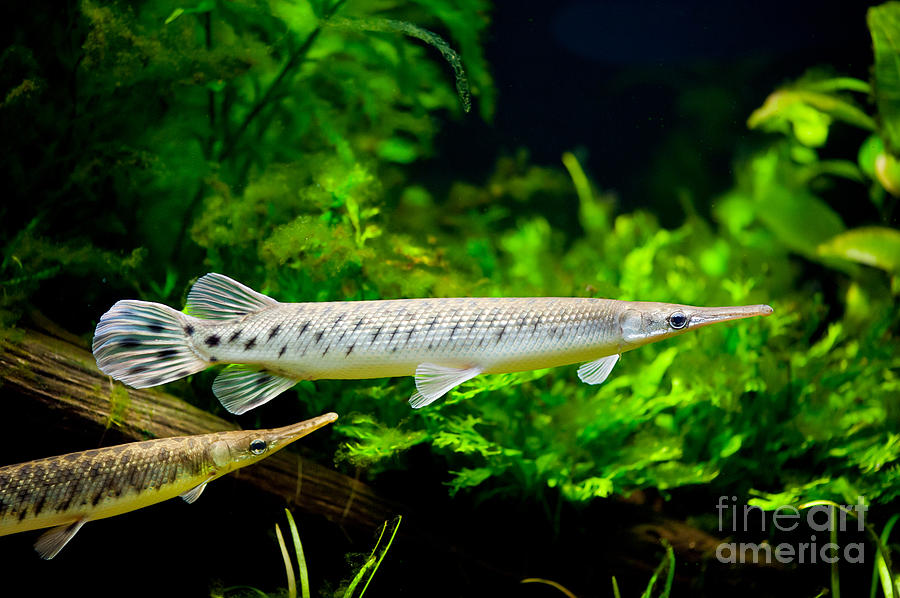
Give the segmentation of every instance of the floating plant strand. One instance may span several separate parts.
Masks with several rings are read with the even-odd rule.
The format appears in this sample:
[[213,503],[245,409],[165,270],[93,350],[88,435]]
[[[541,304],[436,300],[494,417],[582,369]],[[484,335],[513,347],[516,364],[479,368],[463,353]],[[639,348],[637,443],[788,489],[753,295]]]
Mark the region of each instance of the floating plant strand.
[[418,39],[438,50],[454,71],[456,89],[464,111],[468,113],[471,109],[471,99],[469,85],[459,54],[440,36],[428,30],[408,22],[393,19],[375,18],[357,18],[333,17],[323,22],[323,25],[340,29],[360,31],[398,33]]

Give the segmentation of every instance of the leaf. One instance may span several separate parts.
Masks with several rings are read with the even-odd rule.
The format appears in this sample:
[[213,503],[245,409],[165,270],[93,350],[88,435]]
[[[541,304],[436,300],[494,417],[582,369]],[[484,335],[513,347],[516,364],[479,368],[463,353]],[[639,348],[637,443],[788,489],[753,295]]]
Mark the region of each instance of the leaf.
[[893,153],[900,152],[900,3],[889,2],[869,9],[867,15],[867,22],[873,40],[875,62],[874,71],[874,95],[880,118],[882,136],[889,150]]
[[495,472],[489,467],[482,467],[480,468],[464,468],[460,470],[450,472],[454,477],[449,483],[451,496],[455,495],[460,489],[478,486],[492,476]]
[[416,160],[419,156],[420,150],[417,144],[407,139],[399,137],[393,137],[382,142],[377,146],[377,153],[379,157],[390,162],[394,162],[404,164],[408,164]]
[[882,152],[876,156],[874,164],[875,174],[876,178],[883,188],[896,197],[900,195],[900,162],[892,155],[886,152]]
[[757,215],[785,246],[805,254],[815,254],[818,245],[844,230],[844,225],[840,217],[822,200],[806,190],[791,190],[775,184],[761,199]]
[[164,21],[164,25],[168,25],[184,14],[198,14],[210,12],[215,9],[215,0],[202,0],[192,7],[181,7],[174,9],[167,19]]
[[884,145],[881,139],[878,135],[870,135],[863,143],[860,147],[857,158],[860,169],[870,178],[876,178],[876,160],[878,156],[884,152]]
[[846,231],[817,246],[817,253],[824,257],[836,257],[864,264],[895,273],[900,272],[900,230],[883,227],[863,227]]
[[839,120],[866,130],[875,130],[875,121],[850,100],[831,92],[815,91],[823,82],[807,82],[801,81],[790,87],[781,89],[771,94],[766,100],[763,105],[751,114],[747,122],[748,127],[788,133],[788,126],[798,141],[809,147],[819,147],[825,143],[832,119]]

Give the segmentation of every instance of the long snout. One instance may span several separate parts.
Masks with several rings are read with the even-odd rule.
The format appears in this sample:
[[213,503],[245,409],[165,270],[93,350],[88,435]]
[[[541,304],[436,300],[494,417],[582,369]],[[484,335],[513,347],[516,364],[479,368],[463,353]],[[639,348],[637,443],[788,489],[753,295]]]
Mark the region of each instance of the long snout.
[[289,443],[297,440],[337,420],[339,416],[335,413],[331,412],[287,426],[280,428],[271,429],[269,432],[277,443],[278,446],[283,446]]
[[688,328],[695,328],[718,322],[761,316],[767,316],[773,313],[773,308],[765,304],[759,304],[757,305],[695,308],[695,310],[692,314],[689,323]]

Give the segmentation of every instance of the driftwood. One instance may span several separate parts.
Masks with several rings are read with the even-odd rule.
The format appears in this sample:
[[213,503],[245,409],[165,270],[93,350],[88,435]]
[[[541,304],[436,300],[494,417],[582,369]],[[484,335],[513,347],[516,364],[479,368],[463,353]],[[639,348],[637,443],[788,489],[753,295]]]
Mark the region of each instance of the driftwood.
[[[74,420],[79,425],[89,424],[99,428],[112,426],[126,441],[206,433],[237,428],[234,424],[195,407],[176,397],[156,389],[140,390],[125,387],[99,372],[91,353],[60,331],[50,335],[28,330],[8,333],[0,341],[0,378],[6,411],[16,408],[10,402],[20,400],[34,403],[51,417],[56,414],[59,419]],[[349,526],[376,526],[393,517],[399,509],[362,482],[332,470],[286,449],[255,465],[232,474],[247,483],[284,498],[290,505]]]

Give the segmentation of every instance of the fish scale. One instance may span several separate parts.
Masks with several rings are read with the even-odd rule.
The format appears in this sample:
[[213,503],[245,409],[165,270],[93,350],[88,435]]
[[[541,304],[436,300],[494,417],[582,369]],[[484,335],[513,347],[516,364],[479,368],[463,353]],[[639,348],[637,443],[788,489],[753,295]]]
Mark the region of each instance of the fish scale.
[[148,506],[178,496],[191,503],[198,497],[208,482],[234,470],[256,462],[303,436],[337,419],[337,414],[330,413],[282,428],[220,432],[202,435],[150,440],[45,458],[25,463],[0,467],[0,536],[41,528],[52,527],[35,545],[45,559],[54,557],[86,521],[106,518]]
[[13,527],[20,531],[45,527],[47,521],[71,517],[83,510],[90,510],[93,518],[108,517],[122,512],[121,507],[133,503],[136,497],[151,492],[164,492],[168,499],[198,485],[197,479],[207,477],[213,466],[202,446],[190,448],[184,438],[148,441],[46,458],[27,463],[0,468],[0,536]]
[[533,364],[549,367],[577,360],[586,350],[604,342],[603,314],[608,311],[608,300],[569,298],[479,298],[462,300],[432,300],[428,299],[292,304],[280,304],[243,317],[239,322],[210,322],[194,328],[189,342],[195,353],[210,362],[259,364],[273,371],[308,379],[327,378],[352,379],[412,375],[420,362],[433,361],[459,365],[482,364],[485,373],[532,369]]
[[184,314],[159,303],[121,300],[99,319],[92,347],[100,370],[136,388],[158,385],[190,375],[216,363],[228,364],[213,382],[213,392],[229,412],[243,413],[270,400],[301,380],[377,378],[414,375],[416,389],[409,402],[416,409],[435,401],[456,386],[480,374],[503,373],[582,363],[577,376],[589,385],[605,381],[622,352],[716,322],[772,314],[771,306],[698,307],[667,303],[564,297],[407,299],[305,303],[281,303],[221,274],[209,273],[198,280],[189,293]]

